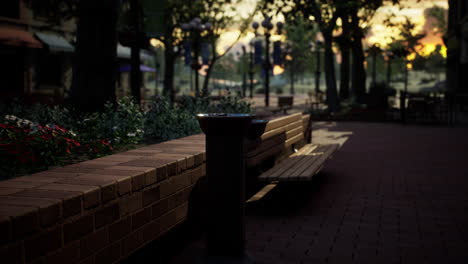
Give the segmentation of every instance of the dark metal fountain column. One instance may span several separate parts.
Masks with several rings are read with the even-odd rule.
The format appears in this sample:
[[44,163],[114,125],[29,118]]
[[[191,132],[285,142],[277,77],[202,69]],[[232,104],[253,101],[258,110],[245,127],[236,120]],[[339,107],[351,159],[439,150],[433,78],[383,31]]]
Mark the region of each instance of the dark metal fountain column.
[[198,118],[201,128],[206,135],[206,159],[208,186],[208,195],[207,244],[207,263],[249,263],[248,259],[245,254],[245,196],[244,139],[247,135],[253,116],[248,114],[199,114]]

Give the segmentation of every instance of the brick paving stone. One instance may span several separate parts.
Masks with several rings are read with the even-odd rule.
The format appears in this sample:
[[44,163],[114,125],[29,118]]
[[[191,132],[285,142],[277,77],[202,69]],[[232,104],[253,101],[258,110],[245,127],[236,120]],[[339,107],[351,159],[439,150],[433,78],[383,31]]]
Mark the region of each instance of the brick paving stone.
[[[280,184],[262,200],[247,205],[247,246],[257,263],[462,263],[468,263],[467,253],[468,221],[468,182],[466,164],[468,137],[468,128],[417,126],[386,123],[327,122],[314,124],[312,142],[321,143],[335,140],[333,134],[348,132],[348,139],[311,183],[297,185],[291,184]],[[204,149],[203,134],[186,139],[185,144],[169,142],[148,149],[162,150],[177,153],[195,154]],[[193,161],[194,165],[204,160],[201,156]]]

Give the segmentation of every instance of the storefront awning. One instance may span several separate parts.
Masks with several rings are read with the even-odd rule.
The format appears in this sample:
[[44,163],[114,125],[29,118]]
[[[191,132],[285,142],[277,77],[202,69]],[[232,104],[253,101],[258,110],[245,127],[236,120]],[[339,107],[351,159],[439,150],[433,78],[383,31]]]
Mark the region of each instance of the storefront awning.
[[50,51],[57,52],[74,52],[74,47],[64,38],[58,35],[45,33],[36,32],[35,34],[42,42],[48,46]]
[[[140,64],[140,71],[143,72],[156,72],[156,69],[142,64],[141,66]],[[121,72],[130,72],[131,70],[131,65],[124,65],[119,68],[120,73]]]
[[[129,59],[131,58],[131,49],[128,47],[123,46],[120,44],[118,44],[117,47],[117,56],[118,58]],[[142,50],[140,53],[140,58],[143,60],[149,60],[153,58],[151,55],[146,52]]]
[[6,28],[0,27],[0,44],[14,46],[23,46],[31,48],[41,48],[43,47],[42,43],[35,39],[33,35],[29,32],[24,30],[12,28]]

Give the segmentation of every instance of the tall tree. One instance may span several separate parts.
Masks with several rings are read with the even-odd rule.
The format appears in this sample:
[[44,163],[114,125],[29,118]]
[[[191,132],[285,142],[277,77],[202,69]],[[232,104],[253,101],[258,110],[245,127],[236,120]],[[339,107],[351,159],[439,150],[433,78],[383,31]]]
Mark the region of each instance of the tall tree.
[[[208,87],[213,68],[219,59],[226,55],[243,35],[245,33],[255,11],[250,14],[248,18],[244,19],[240,18],[236,7],[242,0],[207,0],[203,1],[204,5],[200,13],[200,18],[205,21],[210,22],[212,26],[212,31],[207,34],[203,39],[209,44],[211,51],[211,56],[207,65],[205,77],[202,88],[202,94],[205,96],[209,95]],[[234,24],[239,24],[239,30],[240,32],[236,39],[225,48],[223,52],[218,52],[217,48],[218,46],[218,41],[223,31]]]
[[328,110],[331,112],[339,112],[340,106],[336,82],[335,65],[335,59],[332,47],[333,45],[333,32],[336,26],[336,22],[339,17],[336,6],[345,2],[344,0],[313,0],[309,1],[295,0],[288,1],[284,0],[266,0],[264,9],[268,12],[276,11],[276,13],[281,13],[288,17],[295,17],[299,15],[309,18],[312,18],[314,23],[316,23],[322,34],[324,41],[324,46],[325,54],[324,58],[325,68],[326,90]]
[[164,44],[164,70],[163,91],[163,95],[168,96],[173,102],[175,97],[174,82],[174,78],[176,59],[180,54],[182,49],[181,48],[184,38],[181,28],[181,23],[188,22],[198,11],[201,7],[200,1],[191,2],[180,0],[167,0],[164,4],[164,14],[163,35],[157,38]]
[[447,19],[448,10],[440,6],[434,5],[434,6],[425,10],[425,16],[430,18],[434,18],[435,20],[432,26],[435,28],[433,28],[434,32],[433,33],[439,34],[443,36],[447,33],[448,28],[448,24]]
[[96,2],[92,0],[80,0],[78,8],[77,42],[75,52],[75,66],[71,94],[72,103],[77,107],[85,111],[95,111],[102,110],[106,101],[115,102],[116,72],[117,63],[116,58],[117,34],[117,2],[113,0],[104,0]]
[[340,106],[336,82],[335,65],[335,57],[332,49],[333,43],[333,32],[336,26],[336,23],[339,17],[336,6],[344,2],[338,0],[334,1],[322,0],[318,0],[314,1],[300,2],[305,4],[295,6],[304,10],[306,17],[313,16],[322,34],[324,41],[324,46],[325,54],[324,58],[326,87],[326,99],[329,111],[333,113],[340,111]]
[[310,49],[310,45],[312,41],[316,38],[317,30],[314,26],[301,16],[298,16],[293,19],[290,18],[285,21],[285,26],[286,36],[290,50],[291,60],[289,63],[289,69],[287,66],[285,71],[289,71],[292,80],[291,85],[294,85],[294,74],[303,74],[312,59],[312,55]]
[[234,6],[241,1],[233,0],[209,0],[203,1],[167,0],[165,4],[164,34],[159,39],[163,42],[165,47],[164,52],[165,63],[164,64],[164,84],[163,93],[168,96],[174,99],[174,66],[177,58],[180,54],[182,50],[182,45],[188,33],[182,31],[181,24],[190,22],[194,17],[199,17],[204,23],[208,22],[212,24],[212,31],[209,33],[203,33],[199,39],[210,44],[210,48],[211,58],[207,65],[205,78],[202,89],[207,92],[210,75],[211,77],[212,68],[219,59],[223,56],[234,46],[235,42],[230,45],[225,52],[221,53],[217,52],[216,46],[222,32],[235,22],[237,12]]
[[344,10],[348,15],[350,20],[351,42],[352,59],[351,90],[354,95],[357,102],[360,103],[365,103],[366,83],[366,72],[364,66],[365,60],[363,43],[366,33],[367,28],[364,27],[365,24],[369,24],[378,8],[379,8],[386,2],[390,3],[391,2],[396,3],[400,0],[352,0],[348,2],[346,10]]
[[352,32],[351,29],[350,17],[348,13],[343,8],[340,12],[340,18],[342,26],[341,25],[342,31],[340,36],[336,37],[336,41],[338,45],[341,52],[340,77],[340,86],[339,93],[342,100],[349,98],[350,94],[350,71],[351,67],[350,63],[351,49],[352,44],[351,37]]

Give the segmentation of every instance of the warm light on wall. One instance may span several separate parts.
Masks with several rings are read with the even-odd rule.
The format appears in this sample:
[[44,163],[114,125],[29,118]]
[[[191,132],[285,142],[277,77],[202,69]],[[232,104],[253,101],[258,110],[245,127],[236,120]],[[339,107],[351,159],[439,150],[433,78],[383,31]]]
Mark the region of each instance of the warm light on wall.
[[163,47],[164,47],[164,43],[159,40],[155,38],[151,38],[150,41],[150,45],[156,48]]
[[273,69],[273,75],[278,75],[283,73],[285,69],[282,67],[278,65],[275,65]]

